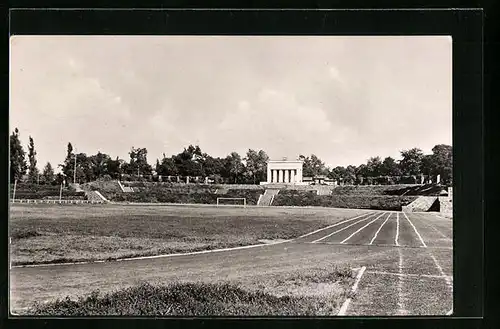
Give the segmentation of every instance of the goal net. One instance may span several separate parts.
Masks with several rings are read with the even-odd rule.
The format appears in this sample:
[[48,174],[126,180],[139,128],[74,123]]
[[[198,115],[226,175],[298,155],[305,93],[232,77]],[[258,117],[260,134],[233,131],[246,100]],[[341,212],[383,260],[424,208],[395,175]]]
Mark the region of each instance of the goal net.
[[246,198],[234,198],[221,197],[217,198],[217,206],[243,206],[245,209],[246,207]]

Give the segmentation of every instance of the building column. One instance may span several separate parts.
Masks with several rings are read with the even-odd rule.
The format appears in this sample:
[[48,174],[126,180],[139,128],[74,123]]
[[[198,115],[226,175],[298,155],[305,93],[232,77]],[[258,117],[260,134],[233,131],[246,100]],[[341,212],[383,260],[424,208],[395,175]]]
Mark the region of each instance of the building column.
[[267,183],[271,183],[272,182],[271,178],[272,180],[271,174],[271,170],[268,165],[267,172]]
[[300,167],[297,171],[297,177],[296,181],[298,182],[302,182],[302,170]]
[[295,176],[295,171],[293,168],[290,172],[290,181],[291,183],[295,183],[295,179],[296,175]]
[[272,181],[273,183],[277,183],[278,182],[278,178],[277,171],[275,168],[273,171],[272,169]]
[[283,170],[279,169],[281,170],[278,170],[278,182],[281,183],[283,182]]
[[289,183],[290,182],[289,180],[290,176],[289,172],[290,174],[290,170],[286,169],[284,172],[284,181],[285,183]]

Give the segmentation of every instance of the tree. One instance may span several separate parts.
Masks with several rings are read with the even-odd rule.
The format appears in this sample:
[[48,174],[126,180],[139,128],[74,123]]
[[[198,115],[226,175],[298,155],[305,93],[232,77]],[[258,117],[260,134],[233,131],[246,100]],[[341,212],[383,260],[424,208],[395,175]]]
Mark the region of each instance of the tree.
[[93,178],[100,178],[104,176],[105,175],[109,175],[108,168],[108,164],[111,159],[109,155],[99,152],[95,155],[90,156],[89,159],[92,169],[92,174]]
[[21,180],[26,173],[27,169],[27,165],[25,157],[25,153],[21,144],[19,137],[19,133],[18,128],[16,128],[10,137],[10,179],[12,183],[15,180]]
[[383,161],[380,170],[382,172],[380,172],[382,176],[389,176],[393,177],[402,175],[399,167],[397,163],[394,158],[390,157],[386,157]]
[[63,174],[68,180],[73,181],[74,177],[74,169],[75,165],[74,163],[75,159],[75,155],[73,153],[73,147],[71,143],[70,141],[67,146],[67,154],[63,164],[59,164],[59,168],[60,167]]
[[254,185],[255,184],[260,181],[264,181],[266,177],[267,171],[267,163],[269,159],[266,153],[262,150],[257,151],[249,149],[244,160],[246,161],[246,170],[252,179]]
[[346,167],[346,176],[344,181],[349,184],[354,184],[354,183],[356,180],[356,172],[357,168],[355,166],[351,165],[350,165]]
[[131,151],[129,153],[130,157],[130,161],[129,174],[134,175],[150,175],[152,171],[152,167],[147,163],[147,148],[136,148],[132,147]]
[[84,153],[78,153],[80,154],[76,154],[76,182],[86,182],[93,181],[97,178],[94,173],[94,168],[91,159]]
[[401,151],[402,159],[399,164],[403,175],[410,176],[417,176],[421,174],[422,159],[424,155],[420,149],[416,148],[413,148],[409,150],[405,150]]
[[230,175],[229,171],[226,170],[225,165],[225,159],[219,158],[221,157],[214,158],[210,156],[207,156],[204,165],[205,174],[209,177],[213,179],[217,182],[221,182],[224,178],[229,179]]
[[370,175],[369,169],[367,165],[365,164],[361,164],[355,169],[356,179],[356,184],[360,184],[361,185],[365,182],[365,178],[369,177]]
[[447,145],[443,144],[439,144],[432,148],[432,160],[434,168],[434,174],[438,174],[441,175],[441,178],[444,183],[449,184],[452,182],[453,161],[452,160],[452,146]]
[[36,152],[33,139],[30,135],[29,137],[28,152],[29,166],[28,170],[29,168],[28,180],[32,183],[34,183],[38,181],[39,177],[39,171],[37,167]]
[[299,156],[299,159],[303,161],[303,176],[310,177],[312,177],[320,175],[324,175],[328,174],[328,170],[325,165],[316,155],[312,154],[311,155],[310,157],[306,157],[302,155]]
[[244,170],[244,166],[242,162],[241,156],[236,152],[232,152],[231,154],[227,156],[225,160],[226,164],[225,166],[227,170],[229,173],[231,181],[234,181],[234,183],[237,183],[240,176],[243,174]]
[[119,179],[122,173],[122,169],[121,165],[123,161],[124,160],[120,160],[117,156],[116,160],[112,160],[111,158],[107,159],[106,164],[105,163],[107,173],[111,178],[115,179]]
[[42,176],[43,182],[47,184],[51,184],[53,183],[55,178],[54,171],[50,162],[49,163],[48,161],[43,170]]
[[366,173],[367,177],[377,177],[381,176],[382,168],[382,162],[380,156],[375,156],[377,157],[372,157],[368,159],[366,166]]
[[157,159],[157,166],[156,170],[158,175],[165,176],[174,176],[178,174],[174,159],[172,158],[168,158],[164,156],[161,162],[160,163]]
[[433,155],[425,155],[422,157],[421,166],[421,171],[423,175],[434,175],[435,171],[435,167]]

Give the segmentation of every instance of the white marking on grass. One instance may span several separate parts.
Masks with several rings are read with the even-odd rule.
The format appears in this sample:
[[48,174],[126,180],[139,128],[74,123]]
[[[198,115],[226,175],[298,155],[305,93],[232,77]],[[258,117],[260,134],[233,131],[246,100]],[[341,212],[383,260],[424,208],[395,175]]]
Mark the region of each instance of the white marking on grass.
[[449,237],[436,228],[435,226],[430,223],[430,221],[427,217],[427,221],[428,219],[429,221],[427,224],[429,226],[434,230],[440,234],[443,238],[450,240],[451,240],[453,239]]
[[[358,287],[358,285],[364,272],[365,272],[366,268],[364,265],[359,271],[356,278],[355,282],[351,289],[351,294],[354,294],[356,291]],[[351,301],[352,297],[348,297],[344,302],[339,311],[337,315],[342,316],[344,316]]]
[[397,246],[399,246],[398,240],[399,238],[399,213],[397,213],[396,225],[396,229],[395,244]]
[[399,274],[399,279],[397,288],[398,294],[398,304],[397,302],[398,309],[398,313],[399,315],[403,315],[407,314],[407,312],[404,307],[403,298],[403,258],[401,249],[398,249],[399,257],[398,269],[400,276]]
[[194,255],[227,251],[246,249],[281,244],[293,240],[282,240],[284,241],[273,242],[275,243],[260,244],[221,249],[206,250],[202,251],[191,252],[172,254],[166,254],[151,256],[147,256],[127,258],[122,258],[109,261],[102,260],[92,261],[77,262],[59,263],[41,264],[19,265],[13,266],[13,268],[34,267],[47,267],[52,266],[75,265],[79,265],[96,263],[113,262],[140,260],[149,259],[164,258],[173,257]]
[[413,228],[415,232],[419,238],[421,242],[423,247],[426,248],[427,248],[427,246],[419,233],[414,225],[410,220],[407,215],[403,212],[403,214],[406,218],[409,223],[410,223]]
[[453,240],[451,238],[447,236],[431,224],[428,225],[437,232],[444,238],[449,240]]
[[332,228],[347,222],[363,217],[367,215],[374,214],[372,213],[367,213],[360,215],[350,219],[344,220],[329,226],[316,230],[312,232],[307,233],[298,237],[298,238],[302,238],[327,229]]
[[[441,279],[444,277],[441,275],[432,275],[424,274],[398,273],[394,272],[376,271],[368,271],[366,272],[372,274],[387,275],[398,276],[407,277],[424,278]],[[453,278],[449,276],[448,275],[448,279],[453,280]]]
[[374,236],[370,242],[369,245],[373,245],[372,244],[376,238],[378,234],[381,230],[382,228],[389,219],[392,213],[389,213],[389,214],[386,220],[384,221],[376,232]]
[[341,244],[344,244],[346,242],[355,235],[367,227],[371,224],[376,221],[385,214],[385,212],[381,214],[373,220],[359,229],[357,230],[341,242]]
[[[435,255],[430,254],[430,255],[434,262],[436,267],[440,273],[441,274],[440,277],[444,279],[446,283],[446,284],[450,290],[450,291],[453,296],[453,286],[452,279],[450,279],[450,276],[447,276],[435,257],[433,256]],[[446,315],[451,315],[453,312],[453,305],[451,309]]]
[[333,232],[316,240],[312,241],[312,243],[316,243],[329,237],[346,229],[352,226],[367,220],[376,214],[373,214],[364,219],[362,219],[343,228]]
[[436,267],[440,273],[440,277],[445,279],[446,283],[451,290],[452,292],[453,290],[453,285],[450,279],[450,276],[447,276],[438,262],[434,255],[430,254],[430,255],[434,262]]

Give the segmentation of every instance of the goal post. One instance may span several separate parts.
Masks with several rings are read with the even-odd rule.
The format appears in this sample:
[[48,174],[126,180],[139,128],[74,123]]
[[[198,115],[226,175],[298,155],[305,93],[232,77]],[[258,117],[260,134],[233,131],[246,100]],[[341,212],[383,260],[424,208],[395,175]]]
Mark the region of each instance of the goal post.
[[[217,200],[217,207],[220,206],[243,206],[245,209],[246,207],[246,198],[236,198],[222,197],[218,197]],[[221,201],[223,201],[226,200],[239,201],[239,203],[235,202],[226,203],[222,202],[221,204]]]

